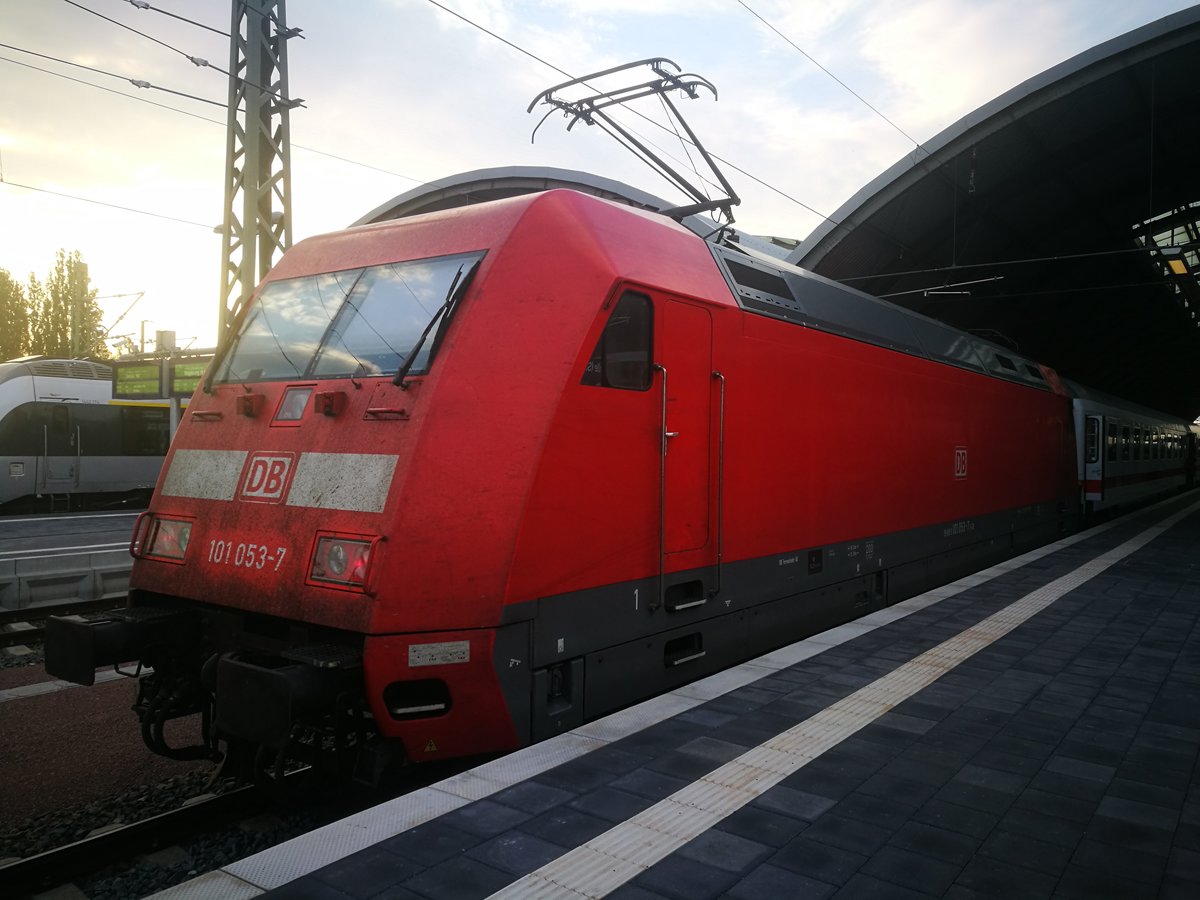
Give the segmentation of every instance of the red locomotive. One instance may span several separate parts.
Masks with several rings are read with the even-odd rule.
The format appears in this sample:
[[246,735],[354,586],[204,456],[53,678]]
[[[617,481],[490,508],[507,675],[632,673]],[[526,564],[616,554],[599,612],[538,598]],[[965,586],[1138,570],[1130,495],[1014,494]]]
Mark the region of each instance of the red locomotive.
[[[161,754],[218,756],[218,746],[263,748],[267,758],[330,746],[379,765],[512,749],[932,587],[1073,530],[1081,518],[1082,457],[1077,458],[1073,398],[1054,372],[990,343],[732,244],[710,243],[663,217],[561,189],[358,228],[303,241],[287,253],[248,305],[177,432],[152,502],[136,531],[129,608],[90,622],[56,620],[47,639],[47,670],[89,684],[96,666],[138,659],[147,666],[136,707],[147,742]],[[1186,428],[1156,419],[1155,470],[1142,481],[1145,493],[1183,485]],[[162,736],[168,720],[197,713],[204,717],[205,746],[173,749]]]

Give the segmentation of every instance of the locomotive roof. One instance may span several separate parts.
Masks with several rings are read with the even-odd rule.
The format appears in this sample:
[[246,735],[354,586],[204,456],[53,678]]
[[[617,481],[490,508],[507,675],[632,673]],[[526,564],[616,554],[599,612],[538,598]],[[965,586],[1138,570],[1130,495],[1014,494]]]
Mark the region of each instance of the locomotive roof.
[[736,292],[739,305],[745,310],[952,365],[1044,390],[1055,390],[1055,375],[1033,361],[1009,349],[879,298],[874,297],[809,271],[733,245],[713,245],[713,251]]

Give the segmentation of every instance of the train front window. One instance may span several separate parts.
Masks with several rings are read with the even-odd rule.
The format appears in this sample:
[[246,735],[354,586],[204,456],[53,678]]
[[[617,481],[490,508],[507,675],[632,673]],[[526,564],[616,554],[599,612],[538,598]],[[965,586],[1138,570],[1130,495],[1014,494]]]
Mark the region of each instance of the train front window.
[[264,288],[245,317],[216,380],[222,382],[394,375],[414,347],[421,346],[409,371],[412,375],[426,372],[450,315],[440,315],[435,328],[422,342],[424,332],[443,307],[450,307],[465,287],[483,253],[474,253],[395,263],[273,282]]

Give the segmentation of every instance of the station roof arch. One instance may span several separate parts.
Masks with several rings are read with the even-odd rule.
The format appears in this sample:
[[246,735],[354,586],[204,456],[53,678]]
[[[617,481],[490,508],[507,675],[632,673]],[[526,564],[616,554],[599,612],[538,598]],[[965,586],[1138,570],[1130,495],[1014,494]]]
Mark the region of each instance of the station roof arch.
[[1200,290],[1197,282],[1200,223],[1200,6],[1194,6],[1094,47],[997,97],[922,145],[864,187],[788,255],[795,264],[1015,348],[1075,380],[1193,420],[1200,415]]

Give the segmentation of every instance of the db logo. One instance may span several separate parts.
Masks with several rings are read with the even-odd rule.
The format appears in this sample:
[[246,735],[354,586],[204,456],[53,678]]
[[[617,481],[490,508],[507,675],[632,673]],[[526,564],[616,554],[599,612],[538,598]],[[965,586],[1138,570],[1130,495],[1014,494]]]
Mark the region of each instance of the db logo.
[[968,451],[966,447],[956,447],[954,458],[954,475],[956,479],[963,479],[967,477],[968,467]]
[[282,500],[288,485],[294,459],[294,453],[277,454],[256,453],[251,455],[245,468],[241,484],[240,499],[253,502],[277,503]]

